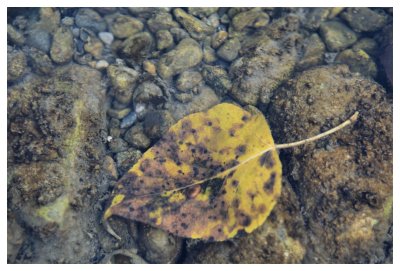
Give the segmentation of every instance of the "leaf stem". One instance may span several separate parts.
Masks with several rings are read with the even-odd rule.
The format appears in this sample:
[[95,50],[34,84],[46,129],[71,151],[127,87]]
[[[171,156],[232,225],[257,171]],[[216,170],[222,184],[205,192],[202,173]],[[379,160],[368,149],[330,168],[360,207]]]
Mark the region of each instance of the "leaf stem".
[[338,131],[355,122],[359,116],[359,112],[357,110],[351,117],[344,122],[337,126],[333,128],[318,135],[302,140],[290,143],[281,144],[277,144],[275,145],[275,149],[283,149],[290,148],[306,144],[320,139]]

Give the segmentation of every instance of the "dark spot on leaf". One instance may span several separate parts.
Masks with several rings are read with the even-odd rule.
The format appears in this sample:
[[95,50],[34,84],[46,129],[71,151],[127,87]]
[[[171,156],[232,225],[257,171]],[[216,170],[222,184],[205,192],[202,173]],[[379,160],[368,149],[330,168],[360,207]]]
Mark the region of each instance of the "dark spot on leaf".
[[266,208],[265,204],[261,204],[260,206],[259,204],[258,211],[261,213],[265,213],[266,209]]
[[220,234],[222,232],[222,228],[218,228],[217,230]]
[[193,170],[193,175],[194,177],[198,176],[199,171],[198,167],[195,167],[194,165]]
[[221,209],[219,213],[220,215],[223,220],[227,220],[228,218],[228,211],[224,209]]
[[187,217],[186,213],[182,213],[181,215],[184,219],[185,218]]
[[161,157],[156,159],[159,161],[157,162],[161,163],[165,163],[166,161],[166,159]]
[[233,200],[232,205],[234,208],[238,208],[240,204],[240,200],[236,198],[236,199]]
[[266,192],[271,192],[275,184],[276,177],[276,173],[274,172],[272,172],[269,179],[266,181],[265,182],[263,187]]
[[230,160],[227,164],[226,162],[226,167],[229,168],[231,168],[239,164],[239,161],[238,161],[234,159],[232,160]]
[[250,119],[249,118],[247,115],[243,115],[241,119],[242,119],[242,121],[246,122]]
[[212,122],[210,121],[208,121],[207,124],[208,126],[212,126]]
[[239,224],[245,227],[249,226],[250,225],[252,220],[251,219],[249,216],[242,213],[241,213],[238,219]]
[[246,145],[239,145],[235,150],[235,154],[241,156],[239,155],[243,155],[246,151]]
[[256,195],[256,194],[253,193],[249,191],[247,193],[251,200],[252,201],[253,201]]
[[184,229],[187,229],[188,227],[189,226],[185,223],[181,223],[181,227]]
[[229,131],[229,135],[232,137],[236,136],[235,135],[235,129],[231,128]]
[[239,183],[239,181],[237,180],[233,180],[231,183],[231,184],[233,187],[237,187]]
[[269,151],[265,153],[259,158],[259,162],[261,166],[265,166],[267,168],[272,168],[274,165],[274,161],[272,156],[272,152],[270,151]]
[[229,173],[227,176],[227,178],[231,178],[234,174],[236,170],[233,170],[230,172]]

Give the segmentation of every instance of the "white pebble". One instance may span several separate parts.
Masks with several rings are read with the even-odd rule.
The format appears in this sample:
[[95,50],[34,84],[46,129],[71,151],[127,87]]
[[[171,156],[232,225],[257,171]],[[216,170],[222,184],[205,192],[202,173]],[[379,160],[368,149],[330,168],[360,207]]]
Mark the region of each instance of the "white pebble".
[[96,64],[96,69],[101,70],[106,68],[110,65],[109,64],[106,60],[99,60]]
[[140,103],[139,103],[135,105],[135,110],[136,114],[139,114],[145,110],[145,105]]
[[100,39],[102,40],[104,44],[109,45],[111,45],[114,39],[114,37],[112,33],[108,32],[101,32],[98,34]]
[[107,142],[111,142],[113,138],[111,137],[113,136],[108,136],[107,138]]

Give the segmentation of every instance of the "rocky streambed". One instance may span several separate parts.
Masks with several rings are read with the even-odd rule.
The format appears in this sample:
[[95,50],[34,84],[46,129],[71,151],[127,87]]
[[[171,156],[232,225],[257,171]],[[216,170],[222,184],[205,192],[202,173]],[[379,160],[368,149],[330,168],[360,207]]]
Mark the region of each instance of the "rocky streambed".
[[[393,116],[392,33],[393,10],[389,8],[9,8],[7,20],[7,160],[7,259],[9,263],[392,263]],[[355,111],[360,111],[360,118],[354,126],[321,141],[297,148],[280,152],[284,174],[282,194],[277,205],[263,226],[250,234],[222,242],[207,242],[180,238],[149,226],[115,217],[109,221],[122,240],[117,240],[106,232],[101,220],[115,183],[170,126],[186,115],[205,110],[221,102],[229,102],[259,109],[270,123],[275,142],[282,143],[303,139],[338,125]]]

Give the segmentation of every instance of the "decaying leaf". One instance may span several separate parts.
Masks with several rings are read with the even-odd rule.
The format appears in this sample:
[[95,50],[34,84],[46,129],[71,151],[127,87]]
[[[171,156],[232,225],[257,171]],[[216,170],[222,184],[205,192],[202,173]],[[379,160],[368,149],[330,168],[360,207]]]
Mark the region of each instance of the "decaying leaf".
[[290,145],[275,145],[268,125],[262,113],[253,115],[238,106],[226,103],[222,103],[205,112],[188,115],[173,125],[160,141],[147,151],[137,163],[121,178],[113,192],[113,200],[103,216],[105,220],[115,215],[142,222],[164,229],[178,236],[220,241],[233,237],[241,231],[249,233],[262,225],[275,205],[281,191],[282,166],[276,150]]

